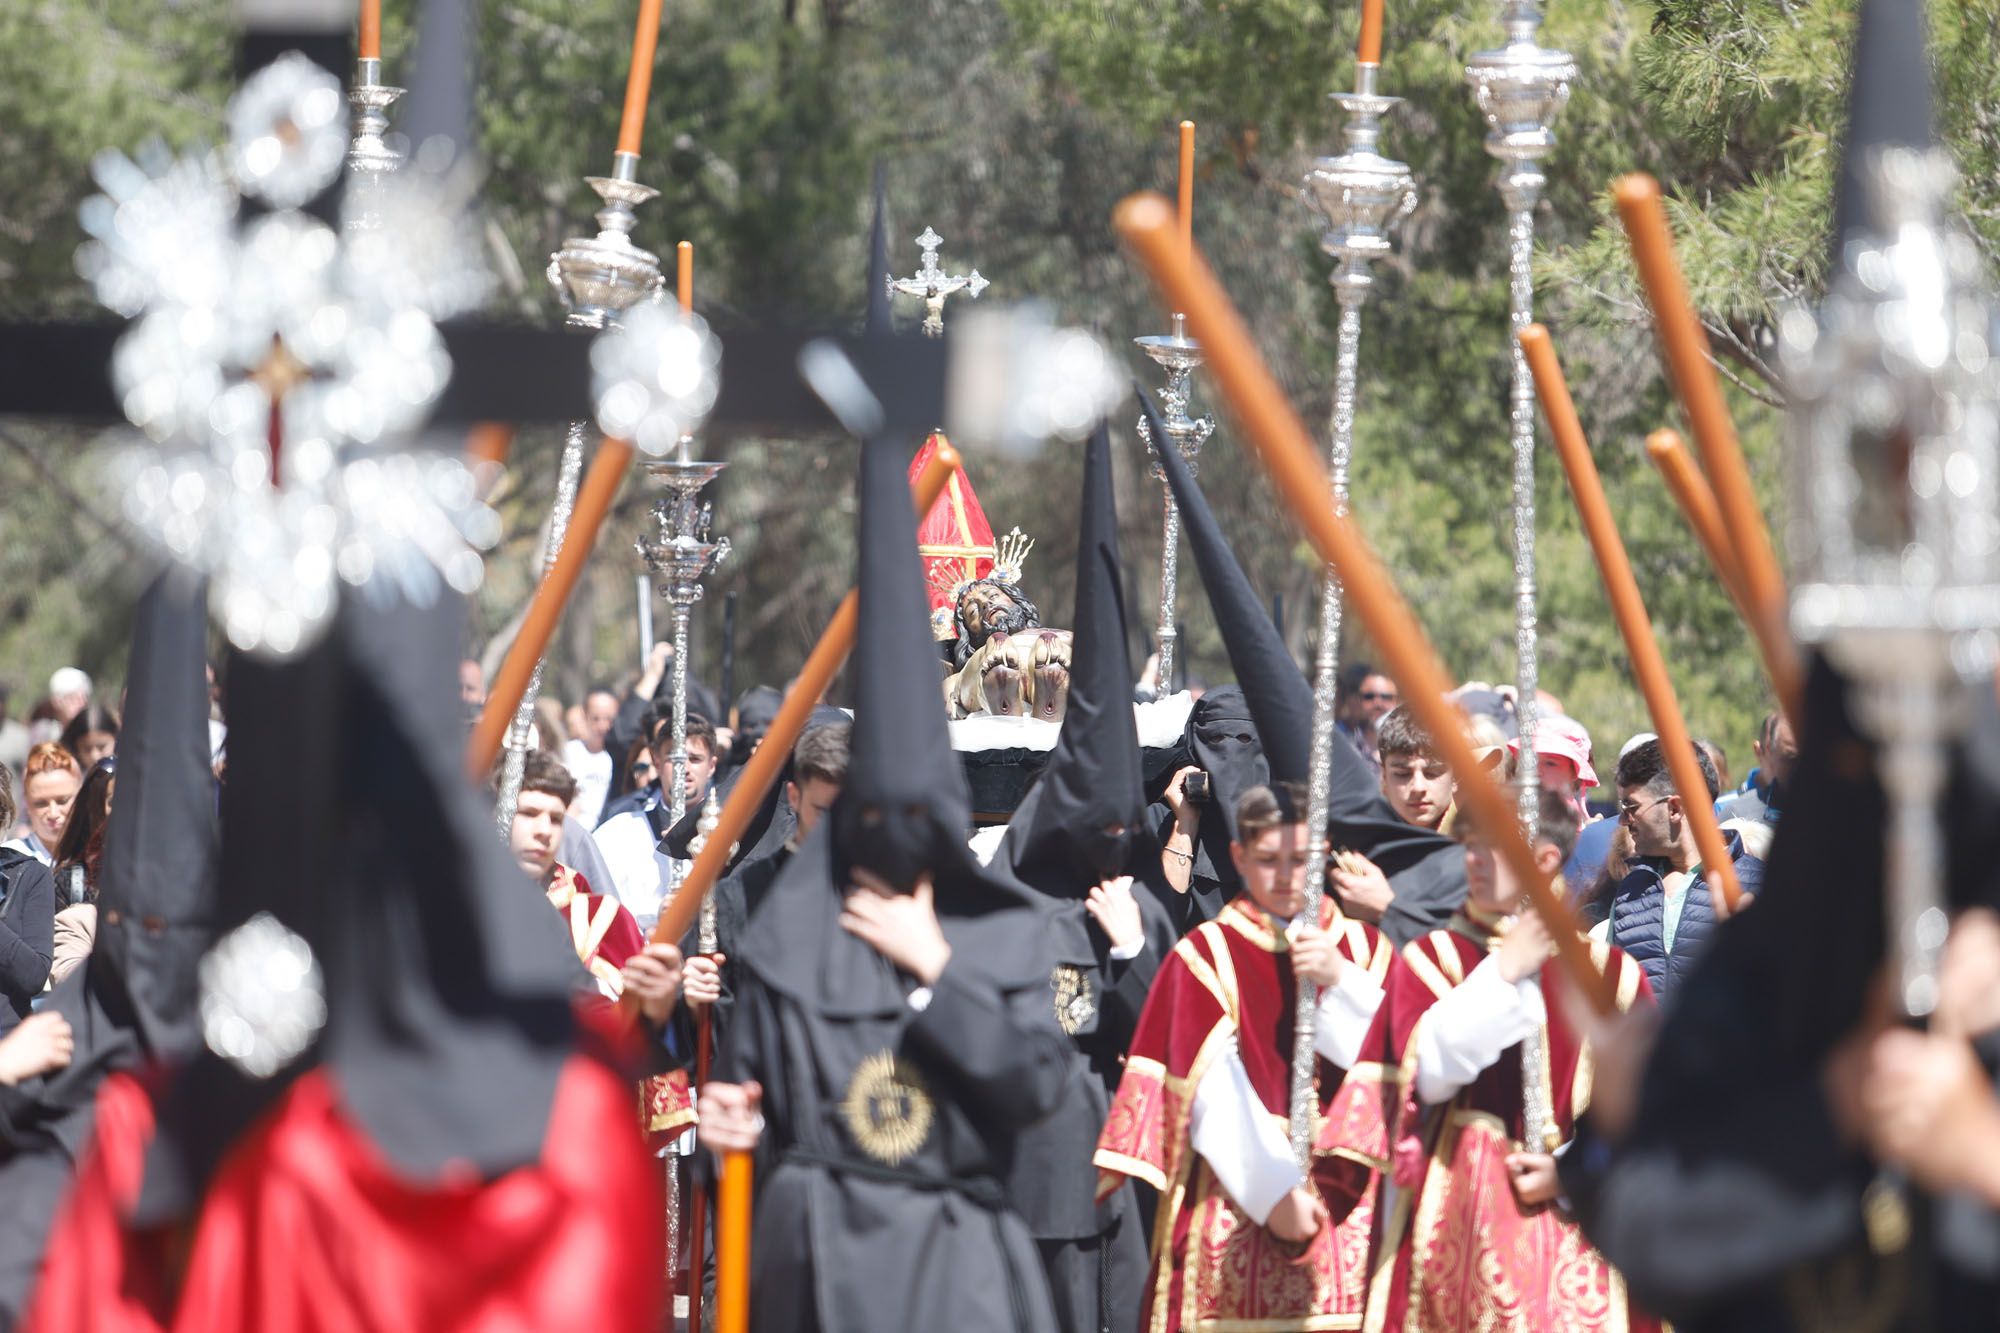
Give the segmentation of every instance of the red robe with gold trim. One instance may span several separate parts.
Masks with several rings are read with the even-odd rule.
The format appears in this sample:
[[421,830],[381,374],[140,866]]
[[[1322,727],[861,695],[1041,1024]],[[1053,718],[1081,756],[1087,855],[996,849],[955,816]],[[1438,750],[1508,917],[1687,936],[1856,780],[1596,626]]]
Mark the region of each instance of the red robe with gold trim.
[[[1314,1330],[1358,1327],[1364,1292],[1372,1191],[1345,1192],[1315,1169],[1314,1178],[1337,1222],[1299,1252],[1247,1218],[1190,1145],[1190,1116],[1197,1086],[1232,1034],[1264,1113],[1287,1123],[1296,990],[1284,938],[1246,895],[1183,938],[1163,965],[1149,993],[1095,1159],[1108,1187],[1123,1175],[1149,1183],[1161,1194],[1153,1241],[1145,1328],[1153,1333],[1235,1330]],[[1388,970],[1392,949],[1373,927],[1341,917],[1329,897],[1322,918],[1345,958],[1380,979]],[[1325,1106],[1345,1072],[1324,1059],[1319,1061],[1319,1100]]]
[[[1445,929],[1408,943],[1388,970],[1384,997],[1358,1063],[1333,1104],[1317,1147],[1355,1164],[1353,1179],[1385,1170],[1395,1185],[1371,1257],[1372,1280],[1364,1329],[1423,1333],[1493,1330],[1508,1333],[1620,1333],[1659,1327],[1629,1307],[1622,1280],[1554,1202],[1523,1209],[1513,1193],[1504,1158],[1523,1147],[1524,1115],[1522,1042],[1509,1047],[1446,1104],[1425,1107],[1416,1092],[1417,1034],[1427,1011],[1486,958],[1496,937],[1461,914]],[[1567,983],[1553,959],[1541,969],[1548,1098],[1561,1142],[1572,1138],[1576,1118],[1589,1104],[1592,1064],[1589,1051],[1563,1018],[1556,991]],[[1600,945],[1593,949],[1599,966],[1612,970],[1620,1009],[1653,999],[1641,967],[1621,951]]]
[[341,1108],[331,1073],[322,1067],[301,1075],[219,1163],[190,1228],[144,1232],[128,1226],[155,1126],[153,1093],[132,1074],[112,1074],[100,1089],[95,1127],[73,1193],[59,1218],[24,1328],[33,1333],[475,1333],[565,1328],[656,1333],[665,1314],[658,1259],[665,1245],[659,1176],[630,1127],[628,1084],[600,1059],[573,1054],[560,1076],[540,1160],[491,1180],[405,1181]]
[[[569,867],[557,863],[546,892],[551,903],[563,917],[577,957],[611,1000],[622,994],[622,968],[629,958],[643,950],[646,940],[630,912],[616,898],[591,890],[586,878]],[[641,1086],[641,1124],[656,1149],[677,1136],[696,1119],[687,1071],[675,1070],[646,1079]]]

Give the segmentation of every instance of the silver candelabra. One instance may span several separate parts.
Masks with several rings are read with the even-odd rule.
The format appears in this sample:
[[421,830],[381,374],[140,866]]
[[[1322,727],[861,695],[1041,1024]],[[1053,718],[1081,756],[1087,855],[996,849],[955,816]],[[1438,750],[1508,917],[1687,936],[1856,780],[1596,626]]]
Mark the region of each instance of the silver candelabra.
[[[1186,335],[1184,314],[1174,314],[1171,334],[1141,336],[1133,341],[1168,374],[1162,397],[1162,425],[1193,473],[1198,472],[1199,451],[1214,429],[1213,417],[1192,417],[1189,413],[1192,373],[1202,362],[1200,344]],[[1151,472],[1163,484],[1164,504],[1158,635],[1158,688],[1162,697],[1171,692],[1178,634],[1176,621],[1177,579],[1180,522],[1178,508],[1156,457]],[[1150,452],[1160,448],[1142,414],[1137,428]]]
[[[1510,430],[1512,448],[1517,718],[1519,741],[1517,784],[1519,818],[1531,846],[1538,832],[1540,782],[1536,746],[1538,676],[1535,547],[1535,405],[1533,379],[1517,336],[1533,322],[1533,276],[1534,210],[1547,180],[1539,164],[1554,147],[1553,122],[1566,103],[1578,68],[1569,54],[1540,47],[1535,38],[1543,18],[1536,0],[1502,0],[1506,45],[1473,55],[1465,76],[1488,126],[1485,147],[1501,164],[1495,183],[1508,213],[1511,383]],[[1547,1102],[1546,1043],[1539,1030],[1522,1043],[1525,1141],[1530,1151],[1549,1151],[1555,1115]]]
[[[1345,112],[1343,153],[1319,159],[1306,179],[1306,199],[1328,224],[1320,245],[1337,263],[1331,279],[1339,309],[1334,406],[1331,423],[1330,466],[1333,505],[1338,513],[1346,510],[1358,375],[1361,309],[1374,285],[1370,264],[1391,251],[1391,228],[1414,209],[1418,198],[1412,174],[1406,164],[1383,157],[1378,149],[1382,117],[1401,100],[1378,93],[1379,64],[1359,63],[1354,92],[1332,96]],[[1330,816],[1332,760],[1338,739],[1335,716],[1343,594],[1337,573],[1330,566],[1325,572],[1315,666],[1313,727],[1308,792],[1308,820],[1316,841],[1324,836]],[[1317,988],[1307,981],[1299,989],[1292,1071],[1292,1143],[1302,1165],[1308,1162],[1316,1109],[1313,1078]],[[1325,882],[1324,855],[1308,878],[1305,919],[1317,921]]]
[[[637,155],[616,153],[612,176],[586,178],[606,205],[595,215],[600,229],[596,237],[570,237],[552,256],[545,274],[566,311],[565,322],[574,327],[602,330],[616,322],[618,315],[643,301],[657,299],[664,285],[658,257],[634,245],[629,236],[636,222],[636,206],[655,197],[658,192],[636,181]],[[516,809],[546,658],[538,660],[506,736],[496,820],[503,837],[507,836]],[[552,568],[562,548],[581,475],[587,423],[580,421],[569,424],[559,466],[557,490],[544,547],[543,574]]]
[[[686,743],[689,630],[692,608],[704,595],[702,580],[716,564],[727,558],[731,546],[727,537],[711,538],[712,508],[699,494],[725,467],[725,462],[692,459],[690,439],[684,437],[677,458],[646,463],[645,471],[660,489],[652,504],[653,532],[636,545],[672,608],[674,648],[669,806],[675,825],[685,816],[687,805],[686,778],[688,761]],[[682,873],[677,862],[674,879],[677,884]]]
[[941,337],[943,333],[943,310],[946,299],[963,291],[976,300],[990,283],[974,268],[967,274],[946,274],[939,265],[937,253],[943,239],[929,226],[915,241],[922,251],[922,262],[917,272],[909,278],[886,278],[886,288],[891,299],[898,294],[918,297],[924,300],[927,309],[922,329],[927,336]]

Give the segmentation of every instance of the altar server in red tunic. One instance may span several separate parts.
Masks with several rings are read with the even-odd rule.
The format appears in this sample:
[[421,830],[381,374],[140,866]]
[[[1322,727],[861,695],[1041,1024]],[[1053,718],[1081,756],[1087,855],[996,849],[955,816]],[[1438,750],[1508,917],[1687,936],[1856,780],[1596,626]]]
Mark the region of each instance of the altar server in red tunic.
[[1361,1314],[1369,1227],[1368,1194],[1329,1188],[1318,1157],[1310,1181],[1287,1140],[1297,980],[1304,977],[1322,987],[1315,1024],[1318,1094],[1324,1103],[1355,1059],[1379,1001],[1391,951],[1379,932],[1340,915],[1331,897],[1323,899],[1320,929],[1299,923],[1309,866],[1320,863],[1308,837],[1304,791],[1292,783],[1248,790],[1237,806],[1233,860],[1247,890],[1177,944],[1150,992],[1095,1159],[1109,1188],[1125,1177],[1146,1182],[1161,1194],[1153,1241],[1145,1328],[1156,1333],[1215,1328],[1299,1330],[1351,1327]]
[[[1564,984],[1545,925],[1522,905],[1522,889],[1502,860],[1461,815],[1469,890],[1465,907],[1448,926],[1406,945],[1388,970],[1383,1003],[1319,1141],[1321,1149],[1381,1173],[1380,1218],[1364,1329],[1440,1333],[1472,1328],[1527,1333],[1616,1333],[1656,1325],[1630,1308],[1621,1278],[1586,1240],[1559,1196],[1555,1161],[1590,1099],[1592,1056],[1563,1017],[1554,991]],[[1536,855],[1544,874],[1556,876],[1577,834],[1576,812],[1557,793],[1543,792]],[[1598,947],[1597,963],[1611,972],[1620,1007],[1652,1000],[1641,968],[1616,948]]]

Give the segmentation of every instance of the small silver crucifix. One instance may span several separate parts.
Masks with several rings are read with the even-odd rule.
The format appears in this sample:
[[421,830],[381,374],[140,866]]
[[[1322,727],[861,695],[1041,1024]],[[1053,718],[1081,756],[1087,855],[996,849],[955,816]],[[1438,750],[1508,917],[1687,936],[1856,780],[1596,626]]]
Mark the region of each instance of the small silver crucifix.
[[923,298],[927,304],[923,330],[927,336],[943,336],[942,312],[946,297],[966,290],[975,300],[989,284],[974,268],[968,275],[947,275],[938,265],[937,252],[942,240],[929,226],[916,240],[923,253],[922,265],[913,277],[901,279],[887,278],[887,288],[892,298],[899,293]]

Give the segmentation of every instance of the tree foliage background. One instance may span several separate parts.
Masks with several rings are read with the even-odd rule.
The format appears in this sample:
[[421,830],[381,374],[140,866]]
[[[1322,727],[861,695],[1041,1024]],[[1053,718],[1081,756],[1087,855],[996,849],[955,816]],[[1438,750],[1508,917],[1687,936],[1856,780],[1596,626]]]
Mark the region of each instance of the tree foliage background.
[[[1304,0],[674,0],[660,48],[642,177],[663,193],[642,211],[638,240],[658,253],[694,241],[699,305],[723,325],[776,316],[851,324],[862,307],[869,162],[887,165],[897,267],[915,266],[914,234],[935,225],[949,266],[976,266],[995,283],[985,300],[1040,296],[1118,344],[1166,325],[1107,230],[1110,207],[1132,188],[1171,188],[1173,123],[1200,122],[1196,233],[1309,421],[1330,411],[1336,307],[1299,182],[1315,156],[1339,151],[1337,116],[1324,95],[1351,86],[1356,5]],[[1775,523],[1782,388],[1767,355],[1774,312],[1824,283],[1831,167],[1840,133],[1853,0],[1552,0],[1542,41],[1574,52],[1581,67],[1538,212],[1537,309],[1553,329],[1689,718],[1747,763],[1747,742],[1768,698],[1742,630],[1641,451],[1645,432],[1675,420],[1606,191],[1617,174],[1645,168],[1663,179],[1691,286],[1732,384],[1732,404]],[[1462,70],[1468,55],[1499,42],[1498,5],[1409,0],[1390,6],[1383,88],[1407,100],[1391,117],[1383,147],[1413,167],[1422,195],[1365,311],[1354,508],[1456,673],[1496,681],[1512,677],[1504,218]],[[214,139],[233,61],[226,1],[27,0],[0,10],[0,304],[10,317],[75,314],[88,304],[71,264],[90,155],[101,146]],[[608,167],[634,7],[630,0],[488,0],[481,8],[481,145],[490,174],[482,246],[506,278],[495,315],[547,322],[559,316],[539,271],[565,235],[594,231],[585,176]],[[29,694],[66,661],[117,679],[134,562],[80,434],[33,422],[0,421],[0,676]],[[712,440],[733,465],[716,486],[716,526],[736,543],[699,613],[698,668],[714,679],[723,594],[740,593],[736,683],[786,679],[850,577],[853,445],[843,440]],[[1645,722],[1558,468],[1546,457],[1538,479],[1543,681],[1610,749]],[[1961,211],[1989,255],[2000,242],[2000,0],[1933,0],[1940,127],[1963,168]],[[1224,420],[1204,456],[1203,480],[1258,582],[1281,604],[1289,644],[1308,660],[1319,571]],[[552,682],[563,697],[636,667],[635,583],[646,485],[629,480],[557,651]],[[1058,448],[1029,464],[969,460],[989,515],[1038,538],[1026,582],[1054,623],[1068,614],[1078,457]],[[508,525],[477,606],[478,647],[496,656],[532,582],[556,466],[554,433],[524,432],[497,499]],[[1120,423],[1119,484],[1136,637],[1151,630],[1160,497],[1129,426]],[[1212,681],[1229,674],[1191,568],[1182,582],[1189,671]],[[412,6],[388,0],[387,73],[407,68]]]

